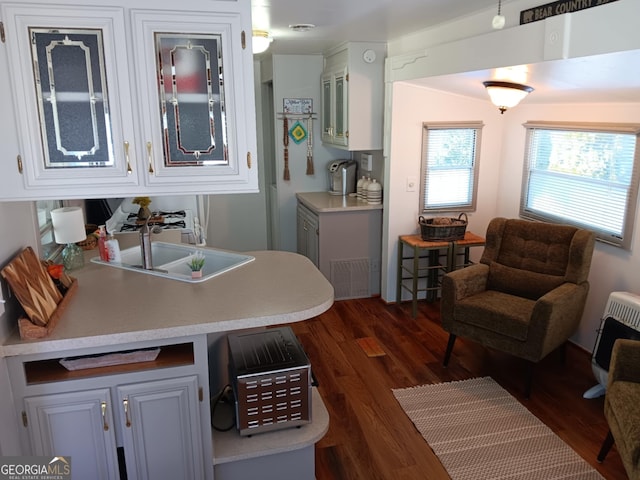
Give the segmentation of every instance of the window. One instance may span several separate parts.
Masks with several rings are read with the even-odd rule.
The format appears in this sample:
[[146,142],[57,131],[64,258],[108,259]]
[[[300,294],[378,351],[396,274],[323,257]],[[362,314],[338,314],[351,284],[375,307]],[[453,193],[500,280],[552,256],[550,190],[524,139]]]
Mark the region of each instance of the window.
[[50,200],[46,201],[36,201],[36,207],[40,237],[41,257],[46,260],[52,260],[59,254],[63,247],[62,245],[58,245],[55,241],[52,223],[51,220],[51,211],[62,206],[62,202],[58,200]]
[[638,136],[640,132],[640,125],[602,124],[576,124],[536,122],[523,125],[527,128],[526,152],[520,213],[522,217],[551,222],[569,224],[593,230],[599,240],[629,249],[632,234],[638,186]]
[[482,126],[482,122],[466,122],[464,123],[423,123],[423,143],[422,154],[420,207],[421,213],[426,213],[438,211],[475,211],[479,165],[480,135]]

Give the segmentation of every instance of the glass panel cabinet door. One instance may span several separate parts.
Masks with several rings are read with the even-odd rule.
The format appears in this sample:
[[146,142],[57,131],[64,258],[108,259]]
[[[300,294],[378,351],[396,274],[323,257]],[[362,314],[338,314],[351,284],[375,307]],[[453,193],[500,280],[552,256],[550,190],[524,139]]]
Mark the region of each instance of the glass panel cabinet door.
[[155,40],[161,120],[163,129],[164,164],[168,167],[191,165],[229,165],[224,105],[224,89],[221,47],[221,35],[194,35],[155,33]]
[[343,139],[345,135],[345,124],[344,107],[346,99],[346,84],[344,75],[336,76],[335,83],[335,135],[336,139]]
[[322,81],[322,135],[324,142],[330,139],[332,135],[332,109],[333,111],[332,104],[333,101],[332,96],[332,76],[323,76]]
[[[93,194],[114,193],[114,185],[133,186],[139,184],[133,156],[129,154],[128,144],[134,141],[130,91],[126,75],[128,62],[125,43],[124,12],[118,8],[51,7],[32,5],[1,5],[5,25],[15,113],[20,141],[21,161],[18,166],[27,190],[39,191],[58,198],[68,198],[83,193]],[[132,137],[125,139],[124,132]]]
[[87,166],[113,166],[114,158],[104,62],[103,37],[101,30],[30,28],[29,33],[31,40],[36,95],[37,99],[45,168],[53,168]]
[[178,188],[183,192],[208,190],[212,193],[226,193],[257,190],[257,169],[255,153],[255,126],[247,129],[248,123],[255,122],[255,109],[253,78],[247,78],[245,64],[252,61],[252,53],[242,46],[242,20],[239,14],[228,13],[224,15],[183,12],[165,12],[146,10],[132,10],[135,44],[136,69],[140,69],[138,89],[141,93],[142,119],[147,161],[145,182],[151,186],[163,185]]

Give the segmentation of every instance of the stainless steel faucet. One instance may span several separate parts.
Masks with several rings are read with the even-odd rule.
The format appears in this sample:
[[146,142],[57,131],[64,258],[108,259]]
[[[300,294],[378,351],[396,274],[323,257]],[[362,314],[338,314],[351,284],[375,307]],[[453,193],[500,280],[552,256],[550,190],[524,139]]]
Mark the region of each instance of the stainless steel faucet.
[[140,240],[141,252],[142,268],[152,270],[153,268],[152,258],[151,237],[152,232],[148,224],[150,218],[146,218],[144,224],[140,230]]

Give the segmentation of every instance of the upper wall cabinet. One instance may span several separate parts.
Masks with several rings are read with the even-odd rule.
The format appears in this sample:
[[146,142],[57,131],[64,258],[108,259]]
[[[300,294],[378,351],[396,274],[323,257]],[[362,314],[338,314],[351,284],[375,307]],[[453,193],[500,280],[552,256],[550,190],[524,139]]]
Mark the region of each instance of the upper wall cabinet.
[[322,141],[326,144],[351,151],[362,150],[382,150],[384,85],[384,62],[387,46],[383,43],[359,42],[349,42],[333,49],[325,54],[323,74],[321,79],[322,107]]
[[14,176],[17,168],[22,181],[11,186],[10,191],[0,193],[0,199],[159,195],[164,194],[253,192],[258,190],[252,56],[244,41],[245,31],[250,31],[250,2],[212,1],[207,12],[186,9],[179,11],[110,7],[72,7],[2,4],[2,15],[7,38],[6,43],[19,143],[16,161],[2,157],[0,170]]

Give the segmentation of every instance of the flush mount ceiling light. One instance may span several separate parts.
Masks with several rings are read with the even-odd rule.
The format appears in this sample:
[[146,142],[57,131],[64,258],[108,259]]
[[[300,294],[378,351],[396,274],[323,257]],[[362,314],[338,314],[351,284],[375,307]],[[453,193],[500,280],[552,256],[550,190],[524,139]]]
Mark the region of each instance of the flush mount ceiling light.
[[508,108],[514,107],[531,92],[535,89],[526,85],[516,83],[501,81],[486,81],[482,83],[486,88],[492,102],[499,109],[502,115]]
[[263,30],[252,30],[252,48],[253,54],[257,54],[262,53],[268,49],[270,44],[274,40],[270,38],[268,32]]

